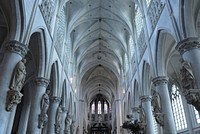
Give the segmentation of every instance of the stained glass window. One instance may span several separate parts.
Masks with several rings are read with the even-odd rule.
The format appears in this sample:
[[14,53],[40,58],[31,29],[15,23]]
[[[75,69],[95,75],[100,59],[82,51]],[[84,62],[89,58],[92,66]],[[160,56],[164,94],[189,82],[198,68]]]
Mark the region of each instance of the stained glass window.
[[95,114],[95,102],[93,102],[91,106],[91,113],[94,114]]
[[98,101],[98,114],[101,114],[101,103],[102,102]]
[[181,96],[179,92],[179,88],[175,85],[172,85],[172,89],[171,93],[172,99],[172,108],[174,116],[176,127],[177,131],[187,128],[187,124],[185,115],[183,106],[182,101],[182,100]]
[[195,115],[196,119],[196,123],[198,123],[199,125],[200,121],[200,116],[198,111],[194,108]]
[[108,106],[106,102],[104,102],[104,113],[107,114],[108,112]]

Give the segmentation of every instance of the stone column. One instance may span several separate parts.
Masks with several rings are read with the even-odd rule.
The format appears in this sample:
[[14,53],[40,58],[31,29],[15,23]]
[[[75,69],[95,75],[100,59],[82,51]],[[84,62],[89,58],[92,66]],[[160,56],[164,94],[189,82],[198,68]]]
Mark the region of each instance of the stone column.
[[41,128],[40,130],[38,126],[39,120],[39,116],[41,113],[41,104],[42,98],[44,94],[46,91],[47,85],[48,87],[49,81],[45,78],[41,77],[37,77],[39,78],[36,78],[34,82],[35,85],[32,90],[31,94],[32,98],[31,105],[29,118],[27,132],[29,134],[40,134],[41,130]]
[[55,121],[56,117],[57,109],[61,100],[61,98],[59,97],[54,96],[50,97],[50,104],[48,118],[48,122],[47,133],[50,134],[55,134],[55,127],[56,119]]
[[176,131],[175,124],[174,120],[173,115],[171,104],[170,95],[169,97],[168,82],[168,78],[165,76],[160,76],[155,78],[154,77],[153,82],[156,88],[156,90],[159,94],[161,99],[162,112],[164,115],[164,119],[163,134],[174,134],[178,133]]
[[9,117],[10,113],[5,110],[6,106],[6,102],[7,92],[9,90],[10,82],[12,75],[14,69],[17,63],[24,57],[27,52],[27,46],[17,41],[13,40],[14,41],[10,41],[6,44],[5,50],[2,61],[0,64],[0,101],[0,123],[0,133],[6,133],[7,125],[11,125],[14,123],[12,122],[8,122]]
[[200,89],[200,70],[199,72],[200,64],[200,58],[199,60],[200,54],[200,43],[199,38],[193,37],[189,37],[191,38],[187,38],[181,41],[177,44],[176,48],[179,52],[184,60],[190,63],[192,68],[193,73],[195,77],[195,81],[198,89]]
[[148,132],[148,134],[154,134],[154,125],[153,118],[154,118],[153,116],[151,102],[152,97],[148,95],[144,95],[146,96],[141,96],[140,98],[142,103],[142,107],[144,108],[146,119],[146,124],[147,124],[146,128],[146,132]]
[[117,130],[116,134],[121,134],[122,118],[121,109],[121,99],[114,100],[116,101],[116,117],[115,115],[116,121],[117,129],[116,132]]

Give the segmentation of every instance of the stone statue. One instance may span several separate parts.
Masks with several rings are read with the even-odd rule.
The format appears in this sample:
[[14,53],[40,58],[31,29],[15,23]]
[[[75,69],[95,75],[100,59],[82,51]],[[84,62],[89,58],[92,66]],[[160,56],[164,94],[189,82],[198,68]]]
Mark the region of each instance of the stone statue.
[[19,61],[15,67],[12,78],[10,85],[10,89],[7,94],[6,106],[6,110],[8,111],[12,111],[14,105],[16,105],[20,103],[21,101],[21,97],[22,99],[23,94],[20,93],[22,92],[20,92],[24,84],[26,75],[26,66],[25,68],[26,59],[21,59],[23,60]]
[[153,90],[153,94],[151,103],[152,103],[153,108],[153,112],[156,122],[162,126],[164,125],[164,114],[162,113],[161,102],[160,96],[158,92],[155,90]]
[[46,92],[42,97],[40,109],[41,109],[41,114],[39,116],[39,126],[37,127],[42,128],[46,125],[46,124],[48,120],[48,116],[47,113],[49,106],[50,101],[49,100],[49,96],[50,92],[48,89]]
[[153,94],[151,103],[152,103],[153,108],[153,112],[156,113],[161,113],[162,112],[161,109],[161,101],[160,96],[156,90],[153,90]]
[[70,129],[71,129],[71,134],[74,134],[75,130],[75,121],[72,121]]
[[59,134],[60,133],[60,129],[62,121],[62,111],[63,113],[62,109],[61,105],[60,105],[57,110],[56,117],[55,131],[56,134]]
[[26,74],[26,66],[25,68],[26,59],[22,59],[22,60],[18,62],[14,70],[13,75],[13,76],[10,87],[12,91],[13,90],[21,91],[22,88],[25,80]]
[[180,71],[181,77],[181,82],[183,90],[186,91],[184,90],[194,89],[195,81],[194,82],[194,77],[190,63],[183,60],[181,60],[182,67]]
[[65,120],[65,134],[71,134],[70,131],[70,126],[72,122],[72,118],[71,115],[68,114]]

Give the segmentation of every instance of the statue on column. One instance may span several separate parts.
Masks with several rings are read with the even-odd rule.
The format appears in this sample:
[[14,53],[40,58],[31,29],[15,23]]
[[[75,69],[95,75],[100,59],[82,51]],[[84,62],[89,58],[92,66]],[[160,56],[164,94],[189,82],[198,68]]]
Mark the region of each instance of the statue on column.
[[195,81],[194,77],[190,63],[185,61],[182,59],[181,61],[182,67],[180,71],[181,79],[181,83],[183,90],[183,92],[185,92],[190,89],[194,89]]
[[71,134],[74,134],[75,130],[75,121],[72,121],[70,129],[71,130]]
[[50,90],[47,90],[46,92],[42,97],[40,109],[41,109],[41,114],[39,116],[39,123],[38,127],[40,128],[44,128],[47,123],[48,119],[47,111],[48,111],[50,101],[49,98]]
[[180,71],[181,77],[181,82],[183,95],[184,95],[186,99],[188,104],[192,104],[196,109],[198,111],[200,111],[200,91],[199,89],[195,89],[195,78],[192,71],[192,68],[189,62],[187,62],[182,59],[181,61],[182,67]]
[[55,131],[56,134],[59,134],[60,132],[61,125],[62,121],[62,111],[63,113],[62,109],[61,105],[60,105],[57,110],[56,118]]
[[152,101],[151,101],[153,108],[153,112],[156,122],[162,126],[164,125],[164,115],[162,113],[161,105],[161,101],[159,93],[154,89],[153,90]]
[[21,91],[22,88],[24,84],[26,75],[26,68],[25,63],[26,65],[26,59],[21,59],[23,60],[19,61],[15,67],[14,71],[12,75],[12,78],[10,86],[11,91],[10,89],[8,92],[7,99],[7,103],[6,110],[8,111],[12,111],[13,105],[16,105],[20,103],[21,101],[22,96],[23,96],[20,91]]
[[65,120],[65,134],[71,134],[70,131],[70,127],[72,122],[72,118],[71,115],[68,114]]

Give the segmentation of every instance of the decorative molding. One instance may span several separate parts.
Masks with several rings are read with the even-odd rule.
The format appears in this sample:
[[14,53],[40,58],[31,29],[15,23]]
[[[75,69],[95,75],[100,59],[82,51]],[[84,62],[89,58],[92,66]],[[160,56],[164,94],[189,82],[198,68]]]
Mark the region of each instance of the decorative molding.
[[142,102],[149,102],[147,101],[151,102],[152,98],[152,96],[148,95],[143,95],[145,96],[141,96],[140,98]]
[[58,103],[62,100],[61,99],[60,97],[52,96],[51,98],[50,96],[50,101],[54,103]]
[[151,81],[153,82],[155,86],[161,85],[168,84],[168,77],[164,76],[159,76],[155,78]]
[[49,83],[49,80],[43,77],[39,77],[35,78],[36,85],[41,86],[47,87]]
[[189,37],[191,38],[187,38],[179,42],[176,47],[176,50],[179,51],[179,52],[181,55],[188,51],[193,49],[197,49],[200,48],[200,43],[199,38],[195,37]]
[[11,112],[13,108],[13,106],[18,104],[21,103],[21,99],[23,95],[24,94],[19,93],[21,92],[17,90],[10,90],[7,92],[7,96],[6,109],[8,112]]
[[151,2],[148,9],[147,14],[149,17],[149,19],[151,23],[152,28],[154,31],[154,27],[155,28],[158,21],[162,12],[164,7],[164,3],[160,0],[155,0],[151,1]]
[[7,43],[5,47],[5,50],[9,52],[13,52],[18,54],[23,58],[24,58],[28,50],[28,47],[25,45],[15,40],[12,40],[8,42]]

